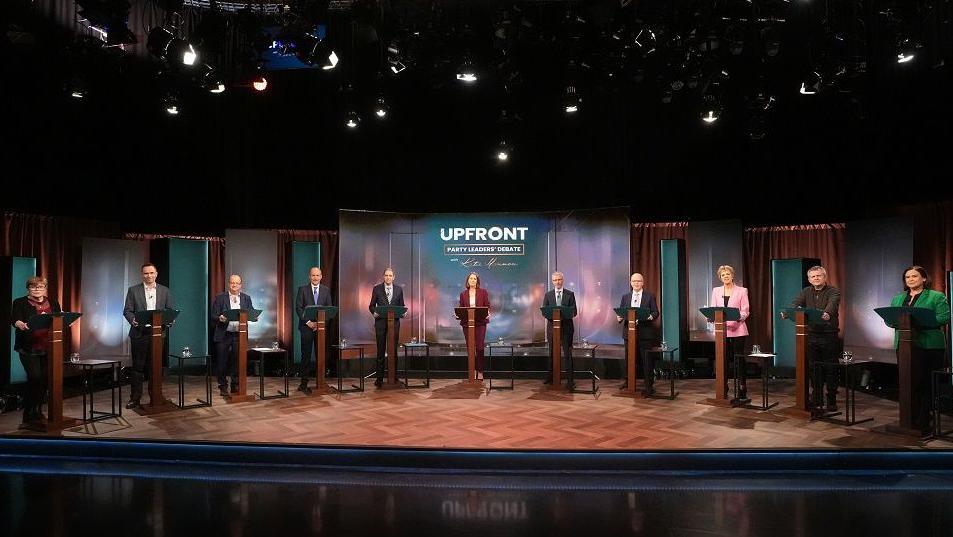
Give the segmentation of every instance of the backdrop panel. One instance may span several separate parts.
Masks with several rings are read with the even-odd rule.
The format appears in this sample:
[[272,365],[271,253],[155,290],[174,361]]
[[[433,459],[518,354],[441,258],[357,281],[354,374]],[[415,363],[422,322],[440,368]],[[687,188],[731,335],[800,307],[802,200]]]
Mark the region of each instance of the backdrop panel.
[[[251,296],[255,309],[263,310],[258,322],[249,323],[249,346],[271,346],[272,342],[277,341],[277,299],[278,287],[277,232],[268,230],[241,230],[227,229],[226,234],[226,287],[228,274],[239,274],[243,279],[243,292]],[[226,289],[213,291],[221,292]]]
[[83,316],[80,322],[82,354],[89,358],[129,356],[128,324],[122,315],[126,294],[129,287],[142,282],[141,267],[148,257],[148,243],[144,241],[88,238],[83,240],[82,265],[82,308]]

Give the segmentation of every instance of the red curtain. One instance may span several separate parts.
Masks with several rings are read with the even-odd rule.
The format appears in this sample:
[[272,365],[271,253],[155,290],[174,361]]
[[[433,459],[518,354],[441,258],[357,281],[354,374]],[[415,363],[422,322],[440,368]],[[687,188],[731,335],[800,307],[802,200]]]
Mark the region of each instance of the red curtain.
[[[277,275],[279,292],[277,301],[278,315],[277,324],[279,341],[284,348],[291,348],[293,332],[296,326],[295,318],[288,319],[283,313],[294,298],[283,291],[290,285],[287,280],[292,251],[292,242],[321,242],[321,258],[322,284],[329,286],[333,297],[337,295],[338,284],[336,276],[336,269],[338,265],[338,235],[337,231],[317,230],[278,230],[278,271]],[[302,285],[306,282],[292,282]]]
[[[119,223],[70,218],[14,213],[4,213],[0,235],[0,253],[5,256],[32,257],[37,258],[37,274],[49,280],[49,296],[56,298],[64,310],[81,312],[82,253],[81,249],[83,237],[120,238]],[[80,331],[77,324],[71,332],[72,348],[79,348]]]
[[[843,223],[813,225],[749,228],[743,232],[743,255],[744,271],[747,281],[742,283],[748,288],[752,314],[747,323],[751,337],[750,344],[771,345],[773,324],[771,293],[771,259],[797,258],[799,257],[818,258],[827,270],[829,284],[844,290],[845,227]],[[843,330],[844,311],[842,307],[840,319]],[[848,299],[842,295],[842,304]]]
[[644,276],[646,289],[654,293],[656,297],[660,297],[661,285],[661,271],[660,266],[661,256],[660,241],[664,239],[685,239],[688,222],[672,222],[670,223],[637,223],[632,225],[630,248],[630,266],[631,272],[639,272]]
[[953,202],[948,201],[920,205],[907,209],[913,218],[914,226],[913,263],[923,266],[927,271],[932,281],[932,288],[945,293],[949,292],[946,273],[953,269]]

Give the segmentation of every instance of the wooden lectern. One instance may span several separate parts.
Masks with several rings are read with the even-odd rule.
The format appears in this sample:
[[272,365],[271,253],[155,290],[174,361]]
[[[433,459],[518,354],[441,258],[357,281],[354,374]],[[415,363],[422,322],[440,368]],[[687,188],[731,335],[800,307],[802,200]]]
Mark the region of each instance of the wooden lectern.
[[483,382],[476,379],[476,354],[475,331],[476,322],[487,319],[489,307],[454,307],[456,317],[461,320],[465,319],[467,321],[466,330],[467,350],[468,360],[467,364],[468,368],[468,382]]
[[404,387],[403,383],[399,382],[396,377],[397,347],[397,343],[399,335],[396,331],[397,320],[406,313],[407,308],[403,306],[378,306],[373,309],[378,316],[386,320],[386,331],[387,377],[380,388],[385,389],[396,389]]
[[[811,412],[808,407],[809,399],[808,367],[806,354],[807,350],[807,342],[808,322],[820,322],[823,310],[808,308],[786,308],[782,310],[785,314],[787,319],[795,322],[795,405],[779,411],[787,415],[803,418],[811,418]],[[815,380],[815,386],[819,381]],[[811,373],[816,374],[817,370]]]
[[135,408],[135,412],[141,415],[149,415],[178,410],[177,406],[163,396],[163,361],[165,349],[164,331],[175,319],[180,314],[178,310],[167,308],[163,310],[145,310],[134,312],[135,321],[141,326],[150,328],[151,343],[150,348],[150,356],[151,374],[149,385],[150,403]]
[[78,420],[74,418],[64,418],[63,413],[63,375],[64,353],[64,330],[80,317],[82,313],[70,312],[63,312],[50,314],[34,315],[26,322],[31,330],[48,329],[47,370],[47,377],[49,396],[47,418],[42,421],[25,424],[25,428],[47,433],[58,433],[66,428],[76,425]]
[[540,309],[543,316],[548,320],[552,321],[552,337],[550,342],[552,366],[552,390],[563,390],[561,383],[561,359],[562,343],[561,339],[562,331],[562,319],[567,318],[571,319],[574,315],[574,308],[566,306],[543,306]]
[[699,404],[705,404],[714,406],[727,407],[738,406],[736,402],[727,398],[728,388],[726,366],[726,321],[740,321],[740,312],[739,308],[721,307],[706,307],[699,310],[709,321],[714,323],[715,359],[715,396],[698,401]]
[[[887,326],[894,328],[898,331],[898,345],[897,349],[898,365],[898,382],[899,422],[887,425],[886,429],[891,432],[910,436],[921,437],[922,433],[919,429],[914,427],[913,420],[912,394],[913,386],[912,369],[914,330],[922,328],[937,328],[936,314],[932,309],[912,307],[883,307],[875,308],[875,312],[882,318]],[[926,393],[921,395],[926,398]]]
[[[247,394],[247,362],[248,340],[248,322],[256,322],[261,314],[261,310],[251,309],[229,309],[223,314],[228,322],[238,321],[238,339],[237,362],[239,381],[237,394],[231,394],[225,399],[228,404],[252,401],[255,400],[255,394]],[[264,363],[260,365],[264,368]],[[218,359],[224,359],[223,356]]]
[[334,389],[327,384],[325,375],[327,358],[326,354],[327,328],[327,323],[338,315],[338,308],[333,306],[307,306],[304,310],[303,317],[305,321],[314,321],[317,325],[314,338],[315,372],[315,387],[310,395],[321,395],[333,393]]
[[634,398],[643,398],[642,393],[636,390],[636,382],[638,366],[642,358],[638,353],[638,325],[636,321],[646,321],[652,312],[647,308],[639,307],[628,307],[626,308],[614,308],[615,313],[624,319],[627,327],[626,332],[626,370],[627,388],[614,395],[616,396]]

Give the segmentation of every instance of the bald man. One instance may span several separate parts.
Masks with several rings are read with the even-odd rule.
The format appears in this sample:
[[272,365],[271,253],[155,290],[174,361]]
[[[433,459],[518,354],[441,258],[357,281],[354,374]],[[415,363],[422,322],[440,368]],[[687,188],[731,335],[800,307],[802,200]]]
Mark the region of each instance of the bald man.
[[[659,314],[656,298],[653,293],[644,290],[645,281],[643,275],[639,273],[633,273],[630,277],[630,285],[632,290],[622,296],[619,308],[639,307],[646,308],[650,311],[650,316],[645,320],[636,322],[638,326],[638,339],[637,358],[641,364],[641,373],[645,383],[644,393],[651,396],[654,392],[654,355],[650,353],[646,355],[645,350],[655,345],[658,340],[657,321]],[[622,335],[626,348],[626,356],[628,356],[628,321],[622,317],[617,316],[617,321],[622,324]],[[621,388],[628,388],[626,379]]]

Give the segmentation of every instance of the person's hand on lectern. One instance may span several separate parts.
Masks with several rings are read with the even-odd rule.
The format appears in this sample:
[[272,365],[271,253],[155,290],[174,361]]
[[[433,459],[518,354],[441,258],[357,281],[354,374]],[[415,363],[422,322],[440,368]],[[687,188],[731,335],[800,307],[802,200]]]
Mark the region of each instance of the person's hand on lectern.
[[373,313],[374,318],[379,318],[379,314],[376,312]]
[[787,315],[785,311],[780,311],[780,317],[782,320],[787,319]]
[[28,325],[24,322],[19,320],[15,322],[15,324],[16,328],[22,331],[24,331],[28,330]]
[[219,315],[219,321],[225,323],[223,322],[227,322],[227,320],[225,316],[223,315]]
[[623,317],[617,315],[617,321],[618,323],[622,323],[624,321]]
[[306,321],[306,325],[309,329],[314,330],[316,330],[317,326],[316,322],[312,321]]
[[654,319],[653,315],[650,314],[647,318],[646,320],[649,321],[655,320]]
[[831,318],[828,312],[824,311],[821,317],[823,321],[830,321]]

